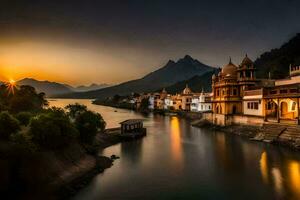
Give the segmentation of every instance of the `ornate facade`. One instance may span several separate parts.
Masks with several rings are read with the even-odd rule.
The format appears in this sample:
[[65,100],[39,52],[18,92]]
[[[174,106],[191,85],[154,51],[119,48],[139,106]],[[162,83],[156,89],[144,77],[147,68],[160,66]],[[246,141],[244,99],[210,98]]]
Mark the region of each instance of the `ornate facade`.
[[213,93],[212,102],[213,119],[215,123],[222,124],[227,124],[235,121],[233,116],[239,116],[250,119],[251,118],[256,121],[286,123],[300,124],[299,114],[300,110],[299,102],[300,96],[300,66],[290,66],[290,75],[287,79],[275,80],[267,79],[269,80],[256,79],[255,68],[253,62],[246,56],[239,66],[234,65],[230,59],[229,63],[222,68],[218,75],[212,75],[212,89]]
[[242,102],[244,91],[248,89],[249,86],[252,86],[256,84],[255,69],[253,63],[246,54],[246,56],[238,67],[232,63],[231,58],[228,64],[224,66],[217,76],[215,75],[212,76],[212,84],[213,96],[212,100],[213,104],[213,112],[217,114],[222,114],[226,115],[231,114],[239,114],[243,113],[243,109]]

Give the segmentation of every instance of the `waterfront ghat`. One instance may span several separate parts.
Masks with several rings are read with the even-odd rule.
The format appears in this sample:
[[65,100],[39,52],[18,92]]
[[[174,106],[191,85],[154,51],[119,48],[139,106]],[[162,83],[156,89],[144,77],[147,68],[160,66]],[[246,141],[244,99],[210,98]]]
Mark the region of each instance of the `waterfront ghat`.
[[97,176],[84,188],[78,192],[74,199],[161,199],[300,199],[300,154],[287,148],[256,142],[234,135],[201,128],[192,127],[187,120],[171,116],[164,116],[154,115],[144,116],[133,111],[93,105],[90,100],[64,100],[49,101],[52,106],[62,106],[76,102],[87,105],[89,109],[101,113],[110,128],[118,126],[120,122],[130,118],[144,119],[144,125],[147,129],[147,136],[140,140],[122,143],[104,149],[99,155],[110,156],[114,154],[121,158],[114,161],[114,165]]

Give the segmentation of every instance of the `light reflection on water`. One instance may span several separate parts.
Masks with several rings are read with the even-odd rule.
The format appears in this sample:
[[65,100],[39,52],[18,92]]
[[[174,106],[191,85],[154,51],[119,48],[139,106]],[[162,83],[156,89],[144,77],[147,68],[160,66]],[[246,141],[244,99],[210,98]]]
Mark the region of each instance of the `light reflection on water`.
[[[173,199],[276,199],[300,199],[300,153],[294,152],[287,149],[255,142],[232,135],[215,132],[211,130],[192,128],[186,120],[175,117],[151,116],[146,117],[132,111],[92,105],[89,100],[76,100],[77,102],[85,104],[91,109],[100,113],[108,123],[108,127],[116,127],[120,121],[130,118],[144,118],[148,134],[144,139],[115,145],[104,150],[100,154],[109,156],[113,154],[120,155],[121,159],[115,161],[113,166],[102,174],[97,175],[90,184],[76,195],[74,199]],[[70,103],[74,103],[74,100],[50,101],[51,105],[64,106]]]

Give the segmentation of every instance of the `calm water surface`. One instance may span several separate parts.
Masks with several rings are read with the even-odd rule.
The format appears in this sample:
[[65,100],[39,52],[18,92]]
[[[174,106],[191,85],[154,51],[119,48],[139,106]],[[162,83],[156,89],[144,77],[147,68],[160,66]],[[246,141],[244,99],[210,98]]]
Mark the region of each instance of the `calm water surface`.
[[300,154],[287,149],[250,141],[237,136],[191,127],[186,120],[175,117],[151,116],[145,117],[132,111],[94,105],[88,100],[58,100],[49,102],[56,106],[64,106],[70,103],[78,102],[86,105],[91,109],[102,114],[109,127],[116,127],[120,121],[130,118],[145,118],[145,124],[148,134],[145,138],[137,141],[118,144],[108,148],[98,154],[109,156],[113,154],[120,155],[120,159],[115,161],[113,166],[95,177],[91,183],[74,197],[74,200],[123,199],[214,199],[300,199]]

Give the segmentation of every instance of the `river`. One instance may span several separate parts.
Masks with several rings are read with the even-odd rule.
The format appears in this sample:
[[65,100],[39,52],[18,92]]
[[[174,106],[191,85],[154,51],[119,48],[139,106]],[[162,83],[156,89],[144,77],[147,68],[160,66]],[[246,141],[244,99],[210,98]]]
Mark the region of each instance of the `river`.
[[241,137],[205,129],[191,127],[187,120],[171,116],[151,115],[147,117],[133,111],[93,105],[90,100],[67,100],[50,101],[50,105],[62,107],[70,103],[76,102],[87,105],[89,109],[98,112],[104,117],[108,127],[116,127],[120,121],[130,118],[141,118],[145,119],[144,125],[147,129],[148,134],[145,138],[132,142],[126,142],[109,147],[98,154],[109,156],[113,154],[120,156],[118,160],[114,161],[114,165],[103,173],[96,176],[87,187],[78,192],[74,200],[119,199],[147,199],[151,200],[168,199],[274,199],[300,199],[300,154],[289,149],[252,141]]

